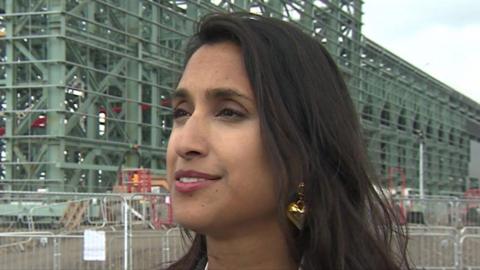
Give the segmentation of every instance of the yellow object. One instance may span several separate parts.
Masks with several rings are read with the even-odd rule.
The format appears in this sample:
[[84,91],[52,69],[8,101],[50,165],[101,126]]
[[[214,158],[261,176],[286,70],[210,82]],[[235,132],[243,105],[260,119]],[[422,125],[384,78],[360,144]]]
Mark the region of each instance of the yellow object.
[[139,177],[137,173],[134,173],[132,176],[132,181],[134,186],[137,186],[139,182]]
[[298,198],[296,202],[293,202],[288,205],[287,212],[287,216],[292,223],[300,230],[302,230],[305,222],[305,215],[304,194],[304,186],[303,182],[300,184],[298,188],[297,194]]

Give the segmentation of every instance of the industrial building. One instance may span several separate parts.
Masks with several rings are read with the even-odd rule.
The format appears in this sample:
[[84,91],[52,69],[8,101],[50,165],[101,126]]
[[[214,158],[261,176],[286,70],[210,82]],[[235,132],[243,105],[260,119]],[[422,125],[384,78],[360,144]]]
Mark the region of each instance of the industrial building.
[[[196,22],[205,14],[212,12],[248,11],[291,21],[318,39],[333,55],[345,76],[364,128],[370,156],[384,184],[391,187],[404,186],[416,189],[419,185],[419,167],[422,163],[425,191],[429,194],[457,194],[473,184],[470,171],[473,156],[480,158],[470,150],[480,140],[480,105],[441,82],[441,78],[434,78],[362,35],[362,0],[299,1],[295,0],[220,0],[184,1],[162,0],[1,0],[0,6],[0,183],[3,190],[34,190],[100,192],[109,191],[117,181],[117,173],[123,168],[149,168],[157,175],[164,174],[166,146],[172,122],[169,97],[181,73],[183,60],[183,44],[193,31]],[[420,161],[419,148],[423,148],[423,162]]]

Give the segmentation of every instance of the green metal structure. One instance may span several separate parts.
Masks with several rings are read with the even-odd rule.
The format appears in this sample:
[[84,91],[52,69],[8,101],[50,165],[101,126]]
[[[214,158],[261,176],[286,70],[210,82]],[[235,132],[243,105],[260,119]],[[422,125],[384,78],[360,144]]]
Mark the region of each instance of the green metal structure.
[[1,160],[0,181],[4,190],[33,190],[44,188],[55,191],[106,191],[117,181],[119,166],[151,168],[157,174],[164,173],[166,144],[171,127],[169,96],[181,72],[183,57],[182,46],[200,17],[214,11],[248,11],[291,21],[323,43],[337,61],[347,80],[368,139],[369,153],[379,174],[385,179],[385,184],[400,186],[404,175],[408,187],[418,187],[419,141],[425,145],[425,185],[427,192],[434,194],[463,192],[468,174],[470,140],[480,141],[480,105],[397,57],[361,34],[361,0],[323,0],[311,1],[289,0],[212,0],[184,1],[162,0],[0,0],[0,155]]

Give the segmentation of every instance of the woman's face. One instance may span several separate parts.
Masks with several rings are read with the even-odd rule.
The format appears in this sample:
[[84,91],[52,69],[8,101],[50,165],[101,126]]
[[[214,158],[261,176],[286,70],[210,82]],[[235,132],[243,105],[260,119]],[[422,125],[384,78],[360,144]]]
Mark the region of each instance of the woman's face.
[[240,48],[231,42],[222,42],[203,46],[196,51],[188,62],[173,99],[174,123],[167,151],[167,172],[172,194],[174,218],[179,224],[201,233],[220,233],[238,228],[248,229],[253,226],[276,223],[276,203],[274,191],[274,182],[261,139],[260,126],[254,95],[244,66]]

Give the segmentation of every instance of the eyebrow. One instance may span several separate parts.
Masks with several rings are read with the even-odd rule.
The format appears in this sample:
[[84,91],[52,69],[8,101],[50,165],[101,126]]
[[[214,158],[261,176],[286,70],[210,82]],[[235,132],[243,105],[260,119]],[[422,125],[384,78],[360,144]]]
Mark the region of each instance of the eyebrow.
[[[213,88],[207,89],[206,99],[218,99],[239,98],[244,99],[248,101],[253,102],[253,100],[249,97],[240,93],[239,91],[231,88],[220,87],[218,88]],[[173,92],[172,95],[172,99],[184,99],[191,100],[191,95],[187,89],[183,88],[179,88]]]
[[171,98],[174,99],[190,99],[190,95],[186,89],[184,88],[178,88],[171,94]]

